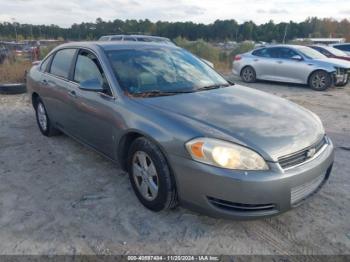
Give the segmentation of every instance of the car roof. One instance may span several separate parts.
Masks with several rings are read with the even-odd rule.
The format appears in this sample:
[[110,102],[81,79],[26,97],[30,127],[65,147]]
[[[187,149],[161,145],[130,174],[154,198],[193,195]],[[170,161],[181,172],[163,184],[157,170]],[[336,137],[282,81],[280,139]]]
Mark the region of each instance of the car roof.
[[145,42],[125,41],[90,41],[86,42],[72,42],[63,44],[57,47],[57,49],[68,48],[86,48],[95,49],[102,48],[103,50],[110,51],[115,50],[136,49],[159,48],[159,47],[171,49],[179,49],[179,47],[175,46],[171,46],[167,44],[152,42]]
[[157,36],[145,35],[104,35],[99,38],[106,37],[127,37],[142,38],[146,38],[153,39],[151,38],[155,39],[166,40],[171,41],[168,38],[164,37]]

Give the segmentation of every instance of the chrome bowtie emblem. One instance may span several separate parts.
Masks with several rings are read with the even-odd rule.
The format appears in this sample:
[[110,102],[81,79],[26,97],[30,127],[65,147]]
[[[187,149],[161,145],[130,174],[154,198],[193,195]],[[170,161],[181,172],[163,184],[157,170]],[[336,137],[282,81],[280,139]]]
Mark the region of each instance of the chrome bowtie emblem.
[[314,148],[309,149],[306,153],[306,156],[309,158],[313,157],[315,155],[316,151],[316,149]]

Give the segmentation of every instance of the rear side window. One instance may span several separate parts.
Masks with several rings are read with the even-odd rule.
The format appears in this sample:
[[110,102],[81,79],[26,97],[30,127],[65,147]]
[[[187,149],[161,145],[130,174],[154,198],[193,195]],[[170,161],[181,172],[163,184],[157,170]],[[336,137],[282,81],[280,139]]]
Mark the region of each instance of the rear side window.
[[109,39],[109,37],[105,36],[102,37],[98,40],[101,41],[108,41]]
[[261,48],[263,49],[259,49],[254,51],[253,52],[252,54],[256,56],[263,57],[270,57],[270,56],[266,48]]
[[74,49],[62,49],[64,50],[59,50],[55,55],[52,62],[50,72],[51,73],[57,76],[63,77],[64,78],[68,78],[70,69],[74,55],[76,50]]
[[111,40],[112,41],[121,41],[122,40],[122,36],[114,36],[116,37],[112,37]]
[[290,59],[294,56],[298,55],[295,51],[289,48],[279,48],[279,58],[286,59]]
[[124,41],[136,41],[136,39],[132,37],[124,37]]

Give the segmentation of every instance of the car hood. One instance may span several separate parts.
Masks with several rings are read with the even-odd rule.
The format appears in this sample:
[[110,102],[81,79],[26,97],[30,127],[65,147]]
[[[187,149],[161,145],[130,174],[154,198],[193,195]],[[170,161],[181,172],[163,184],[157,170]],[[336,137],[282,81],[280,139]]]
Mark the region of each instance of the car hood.
[[[140,99],[141,103],[165,112],[178,114],[191,120],[192,125],[196,126],[196,123],[204,124],[209,128],[214,128],[226,134],[230,137],[232,142],[238,142],[252,148],[271,161],[277,161],[278,157],[290,154],[300,150],[313,144],[324,135],[324,130],[319,118],[309,111],[285,99],[250,88],[237,85],[213,90],[178,95],[148,98]],[[208,132],[201,129],[203,136],[211,136]]]
[[[278,157],[284,156],[298,151],[311,145],[321,138],[324,134],[324,130],[321,122],[318,117],[309,111],[285,99],[250,88],[237,85],[213,90],[170,96],[155,97],[138,100],[145,105],[152,107],[167,113],[176,114],[191,120],[192,125],[196,126],[196,123],[200,123],[198,127],[204,124],[209,128],[213,128],[228,135],[232,142],[239,142],[255,150],[271,161],[277,161]],[[199,129],[203,136],[210,136],[210,132]]]
[[334,66],[341,67],[345,68],[350,69],[350,62],[345,60],[334,58],[326,58],[322,59],[314,59],[317,61],[324,63],[330,64]]

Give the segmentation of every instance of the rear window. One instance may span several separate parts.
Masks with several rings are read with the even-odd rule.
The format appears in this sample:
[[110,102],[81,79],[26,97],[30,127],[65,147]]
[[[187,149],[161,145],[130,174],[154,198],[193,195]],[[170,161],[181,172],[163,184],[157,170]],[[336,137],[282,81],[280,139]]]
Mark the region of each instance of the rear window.
[[66,78],[68,78],[70,69],[74,55],[76,50],[74,49],[64,49],[57,52],[54,57],[51,66],[50,73],[54,74],[54,75]]
[[267,48],[261,48],[263,49],[259,49],[252,52],[253,55],[261,57],[270,57],[269,53],[268,52]]

